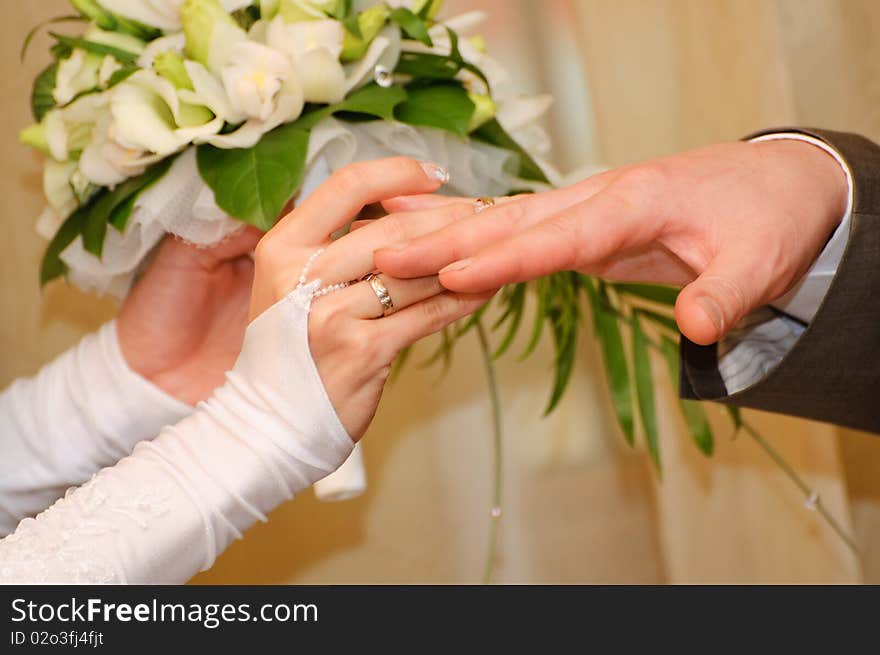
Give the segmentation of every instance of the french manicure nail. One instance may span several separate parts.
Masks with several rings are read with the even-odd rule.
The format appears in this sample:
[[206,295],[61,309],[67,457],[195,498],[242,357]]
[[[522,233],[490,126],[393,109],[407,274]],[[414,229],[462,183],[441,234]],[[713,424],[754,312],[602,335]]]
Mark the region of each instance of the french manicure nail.
[[469,258],[455,262],[447,266],[439,271],[439,274],[463,270],[472,264],[474,260]]
[[447,170],[433,162],[424,161],[420,163],[421,167],[430,178],[438,181],[442,184],[447,184],[450,180],[450,175]]
[[715,300],[708,296],[701,296],[696,299],[696,301],[711,320],[719,334],[723,332],[724,324],[723,316],[719,306],[715,301]]

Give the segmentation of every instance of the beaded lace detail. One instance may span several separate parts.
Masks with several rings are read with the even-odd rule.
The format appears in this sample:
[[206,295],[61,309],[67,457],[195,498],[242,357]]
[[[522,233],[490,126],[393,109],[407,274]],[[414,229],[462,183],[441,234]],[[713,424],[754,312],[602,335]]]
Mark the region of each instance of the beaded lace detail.
[[147,531],[154,520],[170,511],[171,490],[167,485],[142,490],[138,493],[121,498],[106,489],[107,481],[104,473],[100,473],[78,489],[70,489],[62,499],[33,519],[23,519],[15,533],[0,541],[0,584],[56,582],[83,584],[122,584],[126,582],[124,571],[114,568],[110,563],[116,559],[107,556],[106,549],[115,547],[114,535],[121,533],[125,524],[133,524],[142,531]]

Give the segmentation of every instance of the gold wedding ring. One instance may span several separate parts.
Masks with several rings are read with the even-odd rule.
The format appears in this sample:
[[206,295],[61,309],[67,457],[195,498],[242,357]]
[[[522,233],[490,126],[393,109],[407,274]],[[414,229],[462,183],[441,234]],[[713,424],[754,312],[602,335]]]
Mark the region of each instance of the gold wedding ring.
[[495,199],[491,197],[480,197],[475,200],[475,213],[479,214],[479,213],[494,206],[496,203]]
[[383,309],[383,317],[387,317],[396,311],[393,301],[387,288],[383,283],[379,275],[371,272],[365,279],[370,285],[377,297]]

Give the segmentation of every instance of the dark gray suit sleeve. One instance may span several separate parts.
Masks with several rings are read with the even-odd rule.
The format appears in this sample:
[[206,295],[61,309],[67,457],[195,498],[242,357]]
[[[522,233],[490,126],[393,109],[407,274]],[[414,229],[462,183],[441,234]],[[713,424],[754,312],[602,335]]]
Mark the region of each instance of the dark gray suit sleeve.
[[682,337],[681,395],[687,398],[716,401],[728,404],[799,416],[880,433],[880,146],[858,135],[804,128],[780,128],[764,132],[798,132],[818,138],[836,149],[846,161],[853,175],[853,210],[847,246],[831,286],[812,322],[780,363],[754,384],[729,396],[718,370],[716,346],[699,346]]

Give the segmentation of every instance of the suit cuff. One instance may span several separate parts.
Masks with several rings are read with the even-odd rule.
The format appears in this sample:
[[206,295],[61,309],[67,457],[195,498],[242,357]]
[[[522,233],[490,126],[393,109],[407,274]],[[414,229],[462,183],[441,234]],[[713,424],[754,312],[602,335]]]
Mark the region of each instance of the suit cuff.
[[756,142],[785,139],[803,141],[822,149],[836,160],[843,170],[846,177],[848,189],[846,210],[838,226],[811,268],[792,289],[771,304],[775,308],[806,323],[811,323],[830,286],[842,257],[848,241],[853,204],[853,177],[849,166],[838,151],[826,143],[812,136],[793,132],[780,132],[759,136],[749,141]]

